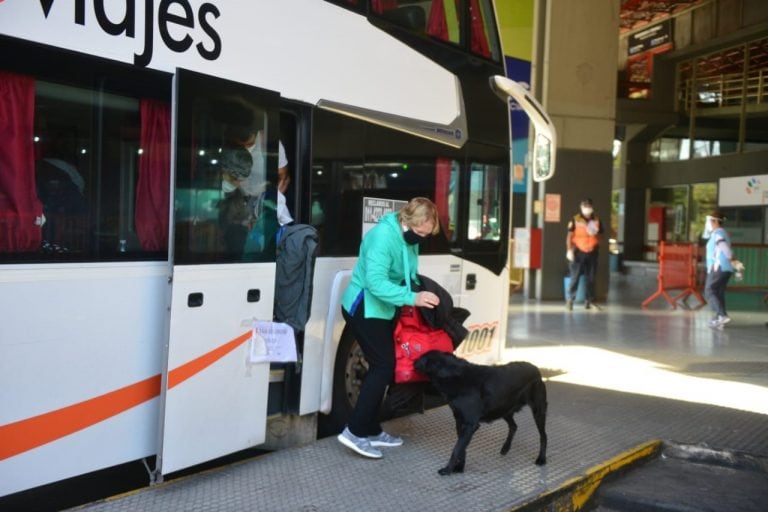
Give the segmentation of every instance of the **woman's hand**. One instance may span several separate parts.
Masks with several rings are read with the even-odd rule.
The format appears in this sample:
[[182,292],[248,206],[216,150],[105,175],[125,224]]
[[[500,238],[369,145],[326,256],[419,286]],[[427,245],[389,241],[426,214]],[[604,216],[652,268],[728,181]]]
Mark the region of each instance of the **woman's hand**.
[[433,308],[440,303],[439,297],[435,294],[427,291],[423,291],[416,294],[415,306],[420,307]]

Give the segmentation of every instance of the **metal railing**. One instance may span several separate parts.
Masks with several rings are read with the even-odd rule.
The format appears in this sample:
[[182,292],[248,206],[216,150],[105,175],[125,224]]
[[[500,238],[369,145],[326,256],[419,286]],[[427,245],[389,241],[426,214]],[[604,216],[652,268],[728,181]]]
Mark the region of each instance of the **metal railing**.
[[741,106],[743,102],[750,105],[768,104],[768,69],[751,70],[745,77],[742,73],[725,74],[685,80],[679,97],[681,109],[686,112],[690,111],[693,98],[696,103],[696,109],[735,107]]

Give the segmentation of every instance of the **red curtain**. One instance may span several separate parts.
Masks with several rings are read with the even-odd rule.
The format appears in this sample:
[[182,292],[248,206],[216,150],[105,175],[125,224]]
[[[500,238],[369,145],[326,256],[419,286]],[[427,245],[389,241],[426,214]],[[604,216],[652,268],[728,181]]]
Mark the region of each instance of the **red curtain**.
[[143,249],[149,251],[159,251],[166,250],[168,246],[168,229],[170,178],[170,134],[171,114],[169,105],[158,101],[143,99],[140,104],[141,127],[140,144],[142,151],[139,164],[139,175],[136,193],[136,206],[135,221],[137,234]]
[[478,0],[471,0],[470,7],[471,29],[470,49],[474,53],[486,57],[490,57],[491,55],[490,50],[485,31],[482,13]]
[[444,5],[442,0],[432,0],[427,27],[427,34],[445,41],[448,41],[448,30]]
[[34,78],[0,71],[0,252],[26,252],[39,250],[42,237],[41,225],[42,215],[42,205],[37,196],[36,186],[33,137],[35,100]]
[[435,183],[435,204],[437,208],[441,230],[444,234],[447,240],[452,240],[452,231],[450,227],[450,212],[448,200],[450,195],[450,186],[452,163],[452,159],[440,157],[436,160]]
[[398,7],[398,0],[372,0],[372,9],[374,13],[378,14],[382,14],[387,11],[395,9]]

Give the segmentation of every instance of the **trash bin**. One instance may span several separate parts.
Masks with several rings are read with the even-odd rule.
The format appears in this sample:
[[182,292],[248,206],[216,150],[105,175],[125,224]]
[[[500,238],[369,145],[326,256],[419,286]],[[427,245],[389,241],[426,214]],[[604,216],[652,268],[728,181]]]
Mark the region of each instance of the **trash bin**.
[[[582,303],[586,301],[586,280],[583,275],[579,277],[579,282],[577,288],[575,302]],[[564,276],[564,300],[568,300],[568,291],[570,286],[571,278],[570,276]]]
[[610,272],[621,272],[623,263],[623,257],[622,253],[609,253],[609,268]]

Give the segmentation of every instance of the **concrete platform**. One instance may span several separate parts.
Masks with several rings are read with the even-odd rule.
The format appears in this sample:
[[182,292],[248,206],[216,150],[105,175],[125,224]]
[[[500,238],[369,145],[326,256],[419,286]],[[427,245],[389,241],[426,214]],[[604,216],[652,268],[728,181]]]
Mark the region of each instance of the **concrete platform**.
[[[78,508],[87,511],[353,511],[433,510],[438,511],[577,510],[594,505],[594,497],[605,478],[654,459],[666,442],[739,452],[768,458],[768,310],[729,310],[733,321],[722,331],[713,331],[705,325],[712,314],[706,310],[673,310],[660,303],[646,309],[639,308],[642,298],[630,295],[618,279],[601,310],[565,309],[562,302],[540,303],[522,301],[517,294],[509,304],[506,360],[529,360],[546,371],[549,403],[548,427],[549,445],[547,466],[534,466],[539,439],[528,408],[515,415],[520,427],[509,454],[499,456],[506,425],[502,422],[481,426],[469,447],[465,473],[442,477],[436,473],[447,461],[455,440],[451,411],[444,407],[388,422],[385,428],[406,438],[404,447],[384,449],[383,460],[363,459],[330,438],[302,447],[278,452]],[[749,490],[736,479],[731,485],[737,492]]]
[[271,511],[410,510],[473,511],[538,510],[558,502],[557,510],[576,510],[587,502],[604,476],[652,455],[660,438],[686,443],[699,443],[753,453],[768,454],[768,416],[707,405],[628,394],[549,381],[548,464],[540,468],[533,463],[539,444],[530,412],[526,408],[515,417],[520,427],[509,454],[501,457],[498,453],[506,432],[503,421],[481,426],[470,445],[464,474],[441,476],[436,471],[446,463],[455,439],[452,416],[447,407],[391,421],[387,429],[406,438],[403,447],[386,449],[383,460],[368,460],[354,454],[331,437],[303,447],[286,450],[79,508],[86,511],[239,511],[248,510]]

